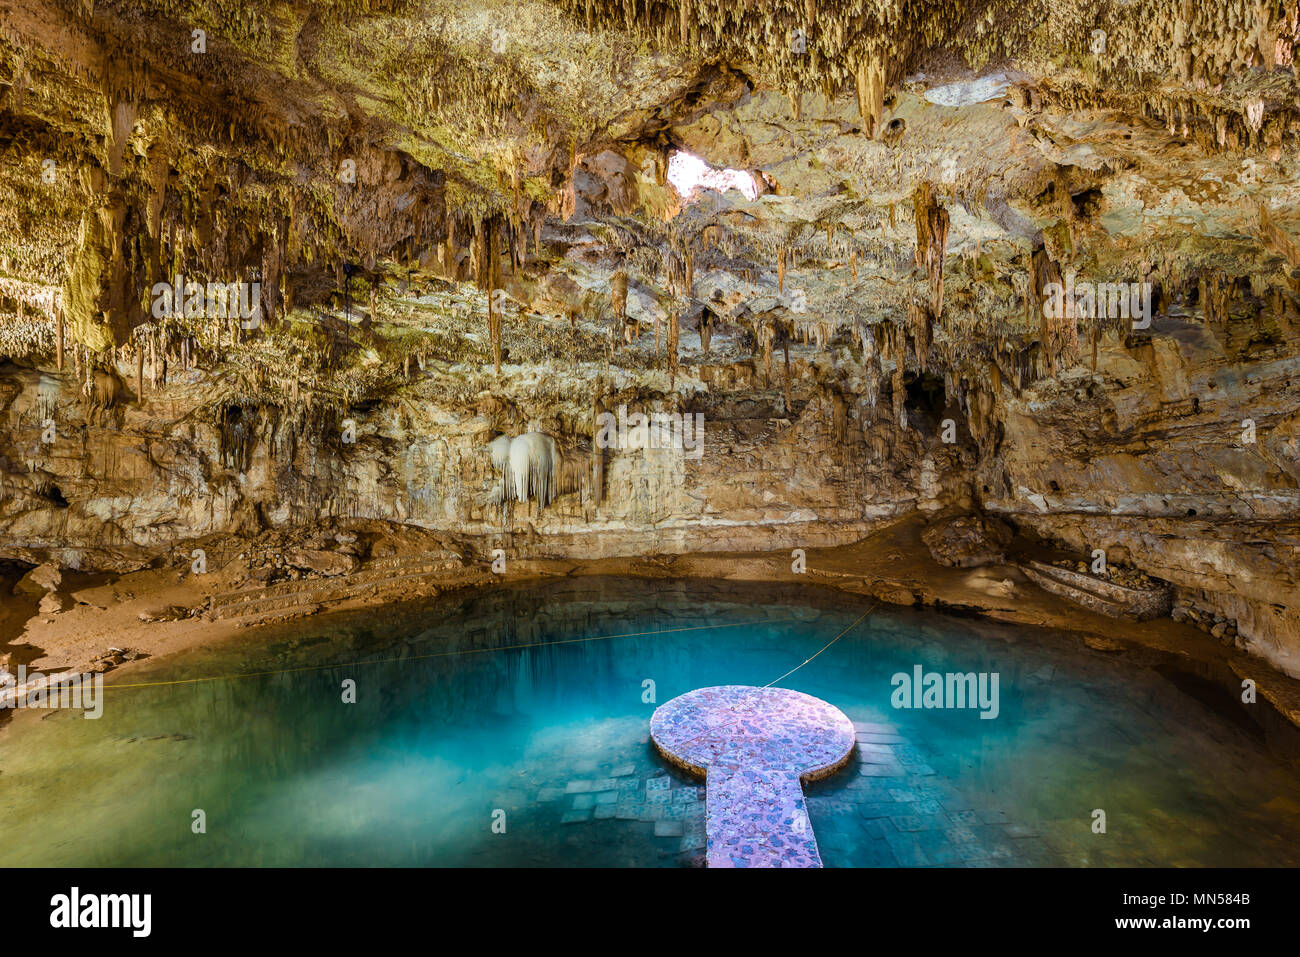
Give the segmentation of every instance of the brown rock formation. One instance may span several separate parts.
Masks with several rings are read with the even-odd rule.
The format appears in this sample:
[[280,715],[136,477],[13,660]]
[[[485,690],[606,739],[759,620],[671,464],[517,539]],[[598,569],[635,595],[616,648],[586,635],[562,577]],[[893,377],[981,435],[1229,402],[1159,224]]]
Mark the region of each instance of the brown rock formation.
[[[452,537],[471,554],[498,545],[535,557],[803,547],[853,542],[898,516],[972,507],[1070,556],[1096,550],[1173,585],[1180,607],[1289,673],[1300,676],[1300,280],[1294,3],[1126,3],[909,0],[849,4],[526,0],[483,11],[469,0],[210,4],[210,20],[193,25],[164,0],[0,3],[0,558],[101,571],[188,566],[204,541],[282,535],[286,571],[351,580],[359,556],[308,541],[307,527],[344,517]],[[547,434],[564,459],[553,503],[502,499],[488,446],[494,435]],[[599,416],[661,416],[599,448]]]

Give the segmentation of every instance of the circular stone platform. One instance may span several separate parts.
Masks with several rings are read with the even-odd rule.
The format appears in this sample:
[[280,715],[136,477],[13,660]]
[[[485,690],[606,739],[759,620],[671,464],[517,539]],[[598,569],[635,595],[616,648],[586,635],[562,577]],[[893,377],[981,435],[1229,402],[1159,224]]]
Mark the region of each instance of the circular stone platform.
[[801,783],[831,775],[845,765],[854,753],[855,733],[852,723],[838,708],[811,696],[787,689],[746,686],[721,686],[695,690],[675,698],[656,709],[651,719],[651,739],[666,760],[707,780],[706,824],[709,866],[821,866],[820,858],[807,814]]

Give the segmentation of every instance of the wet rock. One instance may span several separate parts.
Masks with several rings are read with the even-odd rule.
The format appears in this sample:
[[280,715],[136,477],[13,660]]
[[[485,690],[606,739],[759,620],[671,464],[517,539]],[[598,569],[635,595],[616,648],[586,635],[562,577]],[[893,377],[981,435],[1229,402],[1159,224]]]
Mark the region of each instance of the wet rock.
[[1100,636],[1089,635],[1084,638],[1084,642],[1086,646],[1094,650],[1112,653],[1120,652],[1124,650],[1124,645],[1118,641]]

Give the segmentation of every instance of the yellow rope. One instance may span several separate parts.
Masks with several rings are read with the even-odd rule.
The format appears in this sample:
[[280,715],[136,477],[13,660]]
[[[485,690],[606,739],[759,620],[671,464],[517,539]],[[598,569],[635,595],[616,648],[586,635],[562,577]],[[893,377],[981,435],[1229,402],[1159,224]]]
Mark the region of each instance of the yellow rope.
[[[768,688],[792,674],[813,660],[829,648],[860,623],[873,611],[878,607],[878,603],[874,603],[867,610],[813,655],[786,673],[758,689],[762,690]],[[742,711],[757,702],[757,697],[751,694],[741,701],[727,708],[723,714],[728,718],[733,719],[728,727],[732,729],[743,716]],[[716,725],[673,747],[680,750],[719,730]]]
[[491,648],[479,648],[382,659],[372,659],[346,663],[309,666],[299,668],[171,680],[164,681],[106,685],[104,691],[110,690],[177,685],[328,670],[383,663],[389,663],[523,649],[529,648],[635,637],[645,637],[665,634],[789,622],[797,619],[792,618],[770,619],[714,625],[696,626],[645,632],[598,636],[535,642]]
[[813,660],[829,648],[860,623],[875,609],[876,605],[871,606],[861,616],[848,626],[829,642],[814,654],[797,666],[766,685],[761,687],[768,688],[792,674]]

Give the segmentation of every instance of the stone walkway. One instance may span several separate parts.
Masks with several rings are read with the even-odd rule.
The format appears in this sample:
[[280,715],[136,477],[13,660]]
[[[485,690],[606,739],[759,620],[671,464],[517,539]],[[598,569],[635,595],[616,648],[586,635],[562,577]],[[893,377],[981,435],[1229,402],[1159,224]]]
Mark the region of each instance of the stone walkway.
[[[1047,821],[1015,814],[1013,800],[966,790],[935,770],[935,757],[906,736],[879,709],[853,709],[856,752],[842,772],[809,785],[800,797],[817,830],[815,848],[823,863],[851,867],[1059,867],[1105,863],[1100,839],[1089,832],[1089,818]],[[700,866],[708,861],[705,790],[664,769],[662,751],[651,754],[645,719],[628,717],[577,736],[565,732],[562,754],[549,751],[538,762],[531,802],[522,792],[508,808],[531,803],[546,809],[551,821],[573,835],[569,841],[628,842],[628,866],[643,866],[646,859],[630,848],[657,847],[660,860],[674,857],[679,866]],[[791,794],[791,827],[797,804]],[[699,771],[681,773],[696,778]]]
[[853,755],[855,744],[854,726],[842,712],[821,700],[789,689],[722,686],[687,692],[655,710],[651,720],[651,740],[669,762],[705,778],[707,787],[706,831],[708,840],[707,860],[710,867],[821,867],[821,860],[808,815],[801,783],[826,777],[843,767]]

